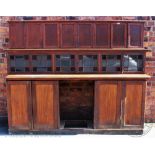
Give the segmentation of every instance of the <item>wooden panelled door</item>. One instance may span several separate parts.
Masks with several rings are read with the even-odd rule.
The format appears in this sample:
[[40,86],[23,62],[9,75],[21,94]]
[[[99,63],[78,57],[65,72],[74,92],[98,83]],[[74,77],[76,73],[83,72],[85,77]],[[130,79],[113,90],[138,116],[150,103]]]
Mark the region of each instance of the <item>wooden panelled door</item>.
[[124,108],[124,126],[128,126],[126,127],[133,126],[142,126],[144,119],[143,112],[144,114],[144,103],[143,105],[145,97],[144,91],[145,89],[145,82],[143,81],[126,81],[125,84],[124,88],[125,88]]
[[33,83],[32,81],[33,99],[33,113],[34,121],[33,125],[34,130],[48,130],[56,128],[58,128],[59,124],[59,118],[58,120],[59,115],[58,110],[59,109],[58,106],[59,101],[57,100],[59,99],[58,94],[58,82],[56,81],[34,81]]
[[9,128],[12,130],[14,129],[19,130],[31,130],[31,125],[32,125],[31,121],[32,117],[31,104],[30,98],[31,100],[31,85],[29,81],[8,81],[7,87],[8,87],[8,107]]
[[121,83],[116,81],[96,81],[95,84],[95,106],[94,123],[94,128],[116,128],[120,126],[121,105]]

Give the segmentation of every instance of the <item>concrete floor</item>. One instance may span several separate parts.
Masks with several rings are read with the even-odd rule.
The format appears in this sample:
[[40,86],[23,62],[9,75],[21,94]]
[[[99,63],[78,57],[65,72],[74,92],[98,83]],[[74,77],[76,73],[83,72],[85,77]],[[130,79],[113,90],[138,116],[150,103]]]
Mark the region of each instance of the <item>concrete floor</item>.
[[92,135],[87,134],[79,135],[26,135],[8,135],[7,128],[7,126],[3,127],[0,128],[0,154],[9,155],[22,155],[34,154],[41,155],[61,154],[63,155],[67,154],[68,155],[104,155],[127,155],[135,155],[133,154],[140,155],[152,155],[155,149],[154,150],[155,140],[155,123],[146,123],[145,126],[143,135]]

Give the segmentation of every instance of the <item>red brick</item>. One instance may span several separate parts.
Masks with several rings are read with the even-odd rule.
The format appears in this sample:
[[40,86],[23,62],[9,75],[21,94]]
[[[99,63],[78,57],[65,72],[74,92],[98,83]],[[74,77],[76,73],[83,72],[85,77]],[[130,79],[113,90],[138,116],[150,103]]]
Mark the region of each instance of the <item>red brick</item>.
[[125,20],[136,20],[138,18],[135,16],[123,16],[122,19]]
[[150,36],[149,39],[149,41],[151,41],[155,42],[155,37]]
[[147,24],[147,26],[154,26],[155,25],[154,21],[149,22],[151,21],[149,21]]

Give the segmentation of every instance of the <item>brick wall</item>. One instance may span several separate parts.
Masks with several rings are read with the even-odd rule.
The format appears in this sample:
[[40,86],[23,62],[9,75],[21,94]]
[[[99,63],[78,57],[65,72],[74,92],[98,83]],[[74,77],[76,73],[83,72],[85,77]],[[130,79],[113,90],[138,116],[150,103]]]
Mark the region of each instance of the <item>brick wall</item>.
[[[144,44],[144,47],[148,47],[152,49],[152,52],[147,53],[147,57],[146,68],[147,74],[151,75],[152,77],[147,83],[146,97],[145,116],[145,121],[148,122],[155,122],[155,16],[110,16],[112,17],[106,16],[95,16],[97,17],[91,16],[81,16],[83,17],[75,16],[76,17],[70,16],[64,17],[59,16],[47,17],[41,17],[37,16],[39,17],[25,17],[25,19],[42,20],[68,20],[72,19],[81,20],[145,20]],[[0,17],[0,116],[7,116],[6,103],[6,90],[5,83],[6,69],[7,65],[4,50],[8,45],[8,38],[9,40],[8,32],[9,32],[7,20],[23,20],[23,17],[20,16],[16,17],[8,17],[4,16],[6,17]]]
[[6,104],[6,94],[5,79],[7,67],[6,57],[4,52],[3,49],[7,47],[8,43],[7,44],[8,38],[8,25],[7,21],[11,18],[9,17],[0,17],[0,116],[5,116],[7,115]]

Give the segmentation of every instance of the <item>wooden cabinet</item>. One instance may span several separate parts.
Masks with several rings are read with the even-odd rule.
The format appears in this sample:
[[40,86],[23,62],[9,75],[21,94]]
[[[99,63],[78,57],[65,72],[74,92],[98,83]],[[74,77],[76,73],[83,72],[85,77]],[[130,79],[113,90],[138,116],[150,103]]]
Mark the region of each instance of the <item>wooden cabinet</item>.
[[143,48],[143,39],[144,21],[139,22],[135,21],[85,21],[81,20],[51,21],[10,21],[10,49],[8,49],[8,72],[7,81],[8,105],[9,127],[10,131],[28,131],[32,132],[45,131],[49,131],[55,133],[67,133],[71,132],[86,133],[100,133],[106,131],[131,131],[135,130],[142,131],[144,120],[145,87],[145,81],[149,78],[145,73],[145,60],[147,49]]
[[32,116],[31,103],[31,83],[28,81],[9,81],[7,85],[8,97],[8,106],[9,124],[9,128],[16,130],[31,130],[32,124],[31,120]]
[[94,123],[94,127],[97,128],[117,128],[120,126],[120,122],[121,102],[121,83],[116,81],[97,81],[95,84],[95,106]]
[[145,90],[145,82],[143,81],[119,81],[121,82],[113,81],[107,81],[103,82],[101,81],[97,81],[95,85],[96,89],[95,96],[95,108],[94,127],[97,128],[116,128],[137,127],[142,127],[144,122],[144,106],[145,94],[144,96]]
[[33,95],[33,109],[34,125],[34,129],[37,130],[48,130],[56,128],[58,128],[58,91],[58,86],[57,82],[49,81],[34,81],[32,85]]
[[37,130],[48,131],[52,129],[58,128],[59,124],[58,115],[58,83],[53,81],[9,81],[8,84],[8,99],[9,127],[12,130]]

